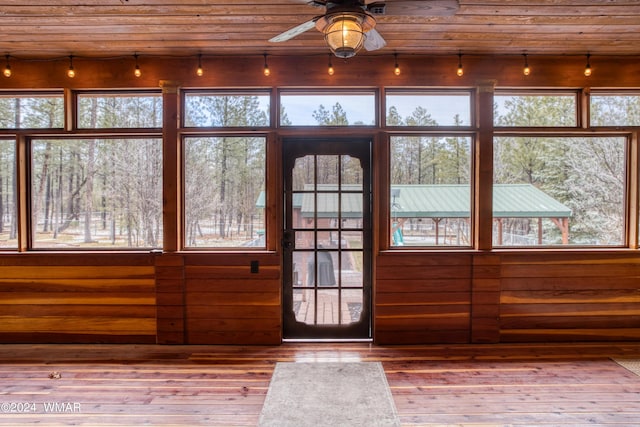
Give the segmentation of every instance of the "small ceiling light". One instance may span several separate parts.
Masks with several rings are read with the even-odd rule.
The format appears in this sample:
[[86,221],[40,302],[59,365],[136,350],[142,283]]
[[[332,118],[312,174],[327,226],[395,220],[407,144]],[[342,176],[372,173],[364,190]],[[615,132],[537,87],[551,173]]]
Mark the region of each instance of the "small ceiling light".
[[4,76],[8,78],[11,77],[12,71],[11,72],[11,67],[9,61],[10,56],[7,53],[6,58],[6,65],[3,72]]
[[592,73],[592,69],[590,63],[590,54],[587,54],[586,57],[587,61],[586,64],[584,71],[584,75],[588,77],[589,75],[590,77]]
[[458,55],[459,62],[458,60],[458,66],[456,74],[460,77],[463,76],[464,73],[462,63],[462,55],[460,52]]
[[74,78],[76,74],[75,71],[73,64],[73,57],[71,54],[69,57],[69,67],[67,71],[67,76],[70,78]]
[[316,27],[320,32],[324,34],[325,40],[331,51],[339,58],[349,58],[354,56],[362,47],[366,38],[365,33],[374,28],[376,23],[375,18],[369,13],[363,10],[352,10],[348,8],[335,8],[338,9],[319,18],[316,22]]
[[134,73],[135,77],[141,77],[142,73],[140,67],[138,63],[138,55],[136,54],[134,54],[135,62],[135,66]]
[[328,70],[328,74],[331,76],[335,75],[334,74],[334,69],[332,65],[331,54],[329,54]]
[[397,77],[398,76],[401,74],[401,70],[398,63],[398,54],[396,53],[394,54],[395,60],[395,64],[394,73]]
[[264,65],[263,72],[266,77],[270,76],[270,70],[267,61],[267,55],[265,52],[264,57]]
[[530,75],[531,70],[529,66],[528,62],[527,53],[523,54],[524,58],[524,64],[523,71],[523,75],[528,76]]
[[198,67],[196,71],[196,75],[199,77],[203,76],[204,75],[204,71],[202,65],[201,58],[202,60],[202,56],[200,53],[198,56]]

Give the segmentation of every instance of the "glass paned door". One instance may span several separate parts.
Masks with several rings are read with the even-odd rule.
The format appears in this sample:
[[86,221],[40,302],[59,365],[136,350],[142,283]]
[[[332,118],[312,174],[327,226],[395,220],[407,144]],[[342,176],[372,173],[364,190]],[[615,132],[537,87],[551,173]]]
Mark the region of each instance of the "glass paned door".
[[284,153],[284,180],[285,220],[283,236],[284,270],[284,339],[344,339],[371,338],[371,188],[370,168],[371,140],[285,140]]

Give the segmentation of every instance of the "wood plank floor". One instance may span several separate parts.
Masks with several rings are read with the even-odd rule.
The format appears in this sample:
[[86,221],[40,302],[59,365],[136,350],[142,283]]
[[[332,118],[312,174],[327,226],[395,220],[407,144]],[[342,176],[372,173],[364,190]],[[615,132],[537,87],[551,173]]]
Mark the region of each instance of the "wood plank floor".
[[307,344],[289,343],[275,347],[112,345],[0,345],[0,425],[12,426],[25,425],[58,426],[68,425],[105,426],[157,425],[162,426],[256,426],[275,364],[279,361],[382,361],[402,423],[407,426],[640,426],[640,378],[609,358],[640,358],[640,343],[521,345],[483,345],[382,347],[366,343],[319,343]]

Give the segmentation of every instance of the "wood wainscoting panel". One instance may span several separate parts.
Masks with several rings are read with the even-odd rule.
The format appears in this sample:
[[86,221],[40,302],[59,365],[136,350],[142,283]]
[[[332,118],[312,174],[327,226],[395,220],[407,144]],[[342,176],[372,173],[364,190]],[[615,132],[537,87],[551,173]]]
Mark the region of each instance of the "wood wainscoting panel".
[[[282,340],[281,288],[280,259],[276,254],[252,253],[232,254],[185,254],[186,324],[187,343],[192,344],[279,344]],[[258,261],[258,273],[251,273],[251,261]]]
[[105,254],[52,254],[32,256],[22,255],[3,257],[0,264],[0,343],[156,343],[156,305],[154,267],[152,257],[146,254],[137,255]]
[[640,340],[640,260],[636,253],[602,252],[589,253],[548,253],[506,254],[502,256],[502,289],[500,297],[500,338],[502,342],[598,341]]
[[467,254],[449,253],[413,253],[397,251],[380,253],[377,257],[376,264],[376,277],[374,289],[374,340],[378,344],[468,343],[470,338],[471,288],[472,256]]

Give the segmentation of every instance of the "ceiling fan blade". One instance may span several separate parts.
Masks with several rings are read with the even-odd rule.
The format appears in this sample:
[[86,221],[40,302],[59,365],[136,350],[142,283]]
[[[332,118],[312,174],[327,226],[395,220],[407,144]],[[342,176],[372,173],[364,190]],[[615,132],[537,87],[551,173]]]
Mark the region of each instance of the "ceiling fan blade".
[[366,37],[364,43],[364,48],[368,51],[374,51],[385,47],[387,43],[377,30],[372,29],[366,33]]
[[383,1],[367,0],[367,7],[373,7],[377,3],[384,5],[384,15],[389,16],[451,16],[455,14],[459,7],[459,0],[389,0]]
[[315,18],[290,29],[270,39],[269,42],[283,42],[291,39],[315,27],[315,23],[319,17],[315,17]]

